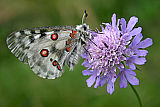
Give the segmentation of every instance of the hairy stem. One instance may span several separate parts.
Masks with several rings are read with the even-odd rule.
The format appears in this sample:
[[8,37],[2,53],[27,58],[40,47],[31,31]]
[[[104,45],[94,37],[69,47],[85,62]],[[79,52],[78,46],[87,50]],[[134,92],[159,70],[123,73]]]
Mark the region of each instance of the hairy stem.
[[134,87],[134,86],[129,83],[129,84],[131,87],[137,98],[139,103],[140,107],[142,107],[142,103],[139,95]]

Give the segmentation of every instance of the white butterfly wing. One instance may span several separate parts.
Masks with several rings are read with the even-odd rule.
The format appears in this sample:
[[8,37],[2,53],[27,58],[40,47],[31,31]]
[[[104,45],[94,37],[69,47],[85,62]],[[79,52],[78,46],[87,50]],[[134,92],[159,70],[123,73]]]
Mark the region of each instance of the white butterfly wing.
[[76,58],[71,58],[71,52],[74,51],[77,46],[77,42],[75,38],[74,40],[75,31],[73,34],[73,30],[77,30],[73,27],[69,26],[61,26],[55,27],[57,26],[53,27],[44,27],[32,29],[27,29],[15,32],[12,33],[7,39],[7,43],[8,47],[11,51],[17,58],[30,66],[34,73],[43,78],[52,79],[54,79],[61,76],[63,72],[64,61],[65,62],[67,58],[70,61],[67,63],[71,62],[70,59],[74,59]]

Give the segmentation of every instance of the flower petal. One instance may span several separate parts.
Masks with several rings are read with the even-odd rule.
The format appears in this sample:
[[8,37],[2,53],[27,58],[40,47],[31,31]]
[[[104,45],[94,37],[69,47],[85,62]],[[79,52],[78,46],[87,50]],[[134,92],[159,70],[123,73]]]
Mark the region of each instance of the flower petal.
[[97,35],[96,30],[95,32],[91,32],[92,36],[92,37],[96,37]]
[[123,40],[128,41],[132,39],[132,36],[130,34],[126,33],[122,36],[122,39],[125,39]]
[[147,60],[143,57],[139,58],[139,57],[134,55],[134,56],[129,57],[126,62],[127,63],[125,64],[130,66],[133,71],[134,69],[134,65],[130,65],[133,63],[140,65],[143,65],[146,61]]
[[137,27],[139,28],[135,28],[130,32],[128,33],[132,36],[139,34],[140,32],[141,34],[142,28],[141,27]]
[[134,58],[133,61],[135,64],[142,65],[146,62],[146,59],[143,57],[139,58]]
[[129,69],[135,70],[136,68],[136,67],[133,63],[134,59],[138,57],[136,56],[132,56],[128,58],[125,64],[131,68]]
[[87,60],[86,60],[80,65],[82,65],[88,68],[88,70],[91,66]]
[[116,25],[116,14],[114,13],[112,17],[112,27],[115,27]]
[[[126,71],[125,72],[126,77],[130,84],[131,83],[133,85],[139,85],[139,80],[133,75],[128,72],[128,70]],[[132,72],[133,72],[133,71],[132,70]]]
[[148,38],[144,40],[139,43],[137,47],[140,48],[145,48],[151,46],[153,43],[151,38]]
[[99,81],[99,86],[101,86],[101,87],[105,84],[107,80],[106,76],[102,76],[100,82]]
[[132,29],[138,21],[138,18],[134,16],[132,17],[131,17],[127,25],[127,32],[131,31]]
[[133,71],[129,69],[125,69],[125,72],[127,72],[127,74],[131,75],[136,76],[136,73]]
[[137,69],[136,68],[135,63],[134,65],[131,61],[129,64],[129,68],[133,70]]
[[139,81],[136,77],[129,75],[127,78],[128,81],[133,85],[139,85]]
[[94,84],[96,77],[96,73],[93,74],[93,75],[89,77],[86,81],[87,82],[87,86],[90,87]]
[[137,50],[136,53],[137,56],[146,56],[148,52],[147,50]]
[[124,72],[123,71],[119,73],[120,77],[120,83],[119,81],[120,88],[126,88],[127,86],[127,81],[125,77]]
[[[124,65],[122,63],[118,63],[120,64],[117,64],[118,69],[124,68]],[[117,76],[117,78],[118,78],[118,77]]]
[[100,25],[100,26],[102,30],[103,33],[104,29],[103,25]]
[[140,33],[136,35],[132,41],[132,42],[129,47],[132,48],[130,47],[135,48],[137,47],[134,47],[138,44],[143,37],[141,33]]
[[[88,62],[87,60],[84,60],[84,62],[81,65],[84,65],[85,66]],[[82,55],[81,55],[82,56]],[[82,58],[83,58],[83,57]]]
[[95,83],[94,88],[97,88],[99,85],[100,79],[99,75],[96,80],[96,85]]
[[126,20],[123,18],[121,18],[121,28],[123,33],[125,33],[126,27]]
[[86,69],[88,70],[83,70],[82,73],[84,76],[88,75],[92,75],[93,74],[93,70],[90,70]]
[[81,57],[85,59],[86,58],[87,59],[88,58],[88,54],[86,50],[82,55],[81,53]]
[[107,84],[107,91],[110,95],[111,94],[114,92],[114,83],[110,81],[108,81]]
[[[111,82],[115,83],[113,82],[115,82],[117,77],[115,71],[113,71],[112,75],[111,79],[112,77]],[[116,69],[115,68],[115,70],[116,70]]]

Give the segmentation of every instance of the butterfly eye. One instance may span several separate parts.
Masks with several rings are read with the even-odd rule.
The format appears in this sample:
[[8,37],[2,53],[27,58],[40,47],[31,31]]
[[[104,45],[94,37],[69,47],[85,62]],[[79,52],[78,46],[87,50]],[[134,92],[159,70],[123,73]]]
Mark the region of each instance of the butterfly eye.
[[83,27],[86,32],[87,28],[87,27],[85,26]]
[[50,52],[46,49],[42,49],[40,53],[42,57],[47,57],[49,53]]
[[51,35],[51,39],[53,40],[57,40],[58,39],[58,35],[59,34],[55,33]]

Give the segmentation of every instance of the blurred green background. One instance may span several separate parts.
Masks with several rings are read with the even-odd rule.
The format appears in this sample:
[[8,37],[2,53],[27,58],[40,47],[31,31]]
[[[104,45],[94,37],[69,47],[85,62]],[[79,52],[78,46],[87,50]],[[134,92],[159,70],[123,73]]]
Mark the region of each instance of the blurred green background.
[[0,107],[44,107],[48,106],[57,107],[68,107],[113,107],[113,106],[120,107],[139,107],[138,102],[133,92],[129,86],[124,89],[120,89],[117,81],[115,85],[115,92],[110,96],[106,91],[106,86],[100,87],[96,89],[92,87],[90,88],[87,87],[86,82],[87,77],[82,76],[82,72],[85,68],[80,65],[84,61],[81,59],[79,63],[75,68],[74,71],[68,71],[68,67],[65,67],[65,72],[62,77],[55,80],[48,80],[40,78],[33,73],[29,67],[18,60],[9,50],[6,45],[6,37],[12,32],[16,30],[20,29],[44,26],[69,25],[74,25],[81,24],[81,20],[84,10],[86,9],[88,13],[87,24],[89,24],[92,29],[99,28],[99,25],[103,22],[110,22],[112,14],[116,13],[118,18],[125,17],[128,21],[131,16],[135,16],[139,18],[139,21],[136,26],[140,26],[144,28],[142,32],[145,38],[149,37],[153,39],[154,44],[148,48],[149,52],[147,56],[147,61],[145,65],[138,67],[142,69],[142,71],[136,70],[137,76],[140,80],[140,86],[135,86],[140,96],[144,107],[160,107],[160,69],[159,71],[160,52],[160,0],[91,0],[0,0]]

